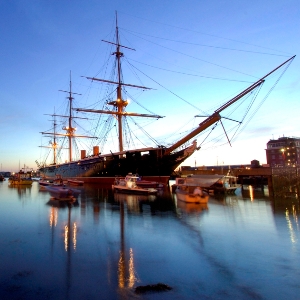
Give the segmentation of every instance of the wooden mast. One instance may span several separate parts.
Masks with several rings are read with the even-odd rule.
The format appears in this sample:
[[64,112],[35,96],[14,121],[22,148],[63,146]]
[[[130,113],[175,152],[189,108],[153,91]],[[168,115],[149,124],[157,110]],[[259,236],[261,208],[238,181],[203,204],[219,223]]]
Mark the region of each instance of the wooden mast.
[[[52,146],[53,150],[53,163],[56,164],[56,156],[57,154],[56,155],[57,150],[56,135],[55,136],[56,132],[56,124],[57,126],[56,121],[55,114],[54,115],[54,133]],[[53,112],[55,113],[55,111]]]
[[[55,117],[56,116],[55,112],[55,108],[54,110],[54,114],[50,116],[54,117],[53,118],[53,134],[47,136],[53,137],[53,141],[54,142],[50,141],[51,146],[38,146],[40,147],[47,148],[51,148],[53,151],[53,163],[55,166],[56,162],[57,152],[57,148],[58,144],[56,142],[56,127],[57,125]],[[41,132],[43,133],[41,134],[49,134],[47,133]]]
[[123,54],[120,50],[119,35],[118,29],[117,14],[116,15],[116,47],[117,45],[116,51],[114,54],[116,55],[118,70],[118,76],[117,97],[117,102],[116,100],[118,115],[117,114],[118,121],[119,141],[119,151],[122,152],[123,150],[123,140],[122,119],[122,114],[124,110],[124,107],[126,107],[128,103],[122,99],[121,80],[121,62],[120,58],[124,55]]
[[121,57],[123,57],[123,52],[120,51],[120,47],[136,51],[134,49],[121,45],[119,39],[118,23],[117,18],[117,12],[116,15],[116,43],[103,40],[104,42],[112,44],[116,46],[116,50],[113,54],[116,58],[117,62],[117,66],[118,76],[117,81],[106,80],[93,77],[85,77],[88,79],[93,81],[97,81],[109,83],[117,85],[117,100],[106,103],[113,106],[117,109],[113,111],[98,110],[90,109],[74,108],[74,110],[84,112],[88,112],[106,114],[112,114],[117,116],[118,125],[119,143],[119,150],[121,153],[124,149],[123,144],[123,129],[122,124],[123,116],[135,116],[144,117],[161,118],[163,117],[158,115],[142,114],[125,112],[125,109],[128,104],[128,101],[122,99],[122,86],[126,86],[131,87],[145,89],[152,89],[147,87],[136,85],[123,83],[121,76]]
[[69,161],[72,161],[72,138],[76,129],[72,127],[72,102],[74,98],[72,96],[72,89],[71,76],[71,72],[70,70],[70,75],[69,92],[69,98],[68,96],[69,102],[69,116],[68,121],[69,125],[67,129],[66,129],[68,134],[69,148]]
[[72,115],[73,108],[72,104],[73,98],[74,100],[73,94],[81,95],[82,94],[72,92],[72,88],[71,71],[70,72],[70,73],[69,91],[61,90],[58,91],[64,92],[69,94],[70,95],[66,98],[69,100],[69,113],[67,116],[63,115],[58,115],[54,113],[52,116],[55,118],[56,116],[61,117],[68,118],[68,126],[64,126],[62,129],[66,131],[66,133],[56,133],[56,121],[54,121],[54,131],[53,133],[45,132],[40,132],[46,136],[49,136],[54,137],[54,143],[53,141],[52,146],[54,153],[54,164],[56,164],[56,148],[57,150],[56,136],[64,136],[68,138],[69,160],[69,162],[71,162],[73,158],[72,157],[72,142],[73,138],[98,138],[96,137],[80,135],[75,135],[76,128],[72,126],[72,119],[75,118],[83,119],[87,119],[88,118],[74,117]]
[[69,91],[65,91],[61,90],[59,91],[65,92],[69,94],[68,98],[69,102],[69,108],[68,123],[68,127],[63,127],[64,130],[66,130],[66,136],[68,137],[69,151],[69,160],[71,163],[72,159],[72,139],[73,139],[76,128],[72,126],[72,118],[73,120],[72,112],[73,108],[72,108],[73,94],[82,95],[77,93],[72,93],[72,89],[71,70],[70,72],[70,78],[69,87]]

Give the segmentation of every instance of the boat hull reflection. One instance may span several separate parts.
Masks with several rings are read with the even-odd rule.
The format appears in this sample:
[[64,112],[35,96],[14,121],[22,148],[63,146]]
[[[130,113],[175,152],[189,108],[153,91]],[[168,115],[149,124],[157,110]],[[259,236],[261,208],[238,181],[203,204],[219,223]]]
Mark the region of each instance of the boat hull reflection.
[[200,213],[203,211],[207,211],[208,209],[208,204],[206,203],[189,203],[181,201],[177,201],[177,209],[181,210],[182,212],[189,213]]
[[114,193],[114,197],[115,201],[120,203],[122,202],[127,204],[127,209],[132,212],[141,212],[141,207],[142,203],[147,202],[152,202],[156,200],[156,195],[144,195],[130,194],[126,194]]

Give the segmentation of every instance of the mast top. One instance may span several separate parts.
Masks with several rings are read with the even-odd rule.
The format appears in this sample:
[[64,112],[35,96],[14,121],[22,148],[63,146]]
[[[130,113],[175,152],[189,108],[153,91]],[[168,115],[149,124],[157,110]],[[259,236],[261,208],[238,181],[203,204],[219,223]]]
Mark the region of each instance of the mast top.
[[102,41],[116,46],[116,50],[112,54],[116,57],[117,78],[115,81],[111,80],[102,79],[91,77],[81,76],[93,81],[98,81],[117,85],[116,92],[117,92],[116,99],[107,103],[109,105],[113,105],[114,109],[110,111],[99,110],[87,109],[75,108],[76,111],[89,112],[109,114],[115,115],[117,119],[118,127],[119,151],[122,152],[124,147],[123,146],[123,124],[122,124],[124,116],[134,116],[147,117],[162,118],[161,116],[155,115],[142,114],[132,113],[127,113],[125,110],[128,104],[128,101],[123,99],[122,92],[122,87],[127,86],[125,87],[139,88],[145,90],[152,89],[147,87],[138,85],[131,84],[127,84],[122,81],[122,77],[121,58],[125,55],[120,51],[120,47],[135,51],[135,49],[125,46],[121,45],[119,37],[118,23],[117,12],[116,13],[116,41],[114,42],[103,40]]

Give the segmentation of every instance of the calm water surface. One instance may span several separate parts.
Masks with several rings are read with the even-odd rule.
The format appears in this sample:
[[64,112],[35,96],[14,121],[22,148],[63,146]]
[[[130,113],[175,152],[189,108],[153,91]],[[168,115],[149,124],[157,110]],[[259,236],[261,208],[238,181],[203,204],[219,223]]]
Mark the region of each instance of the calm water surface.
[[[300,299],[300,253],[299,204],[298,200],[286,199],[270,200],[266,189],[246,189],[230,196],[211,197],[207,206],[177,203],[176,197],[166,190],[156,197],[113,194],[109,187],[94,185],[80,186],[81,192],[78,201],[71,206],[66,205],[62,206],[50,199],[48,192],[39,190],[38,182],[34,182],[32,187],[9,187],[7,181],[0,183],[0,299]],[[134,287],[162,283],[172,286],[171,291],[136,294]]]

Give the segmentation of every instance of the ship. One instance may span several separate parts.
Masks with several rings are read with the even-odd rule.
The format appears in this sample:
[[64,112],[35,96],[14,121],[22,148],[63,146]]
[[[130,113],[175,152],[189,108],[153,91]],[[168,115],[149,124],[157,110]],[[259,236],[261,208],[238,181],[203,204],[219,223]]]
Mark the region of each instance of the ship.
[[[244,97],[262,85],[267,77],[280,68],[289,63],[293,60],[295,56],[288,59],[280,65],[248,87],[243,91],[228,101],[207,117],[194,129],[176,142],[169,146],[158,145],[154,147],[150,147],[131,149],[124,147],[124,132],[123,134],[124,121],[127,117],[148,118],[153,118],[158,119],[163,117],[155,114],[143,114],[128,112],[125,110],[129,102],[123,98],[123,88],[143,89],[144,90],[148,89],[147,87],[133,84],[128,84],[124,82],[122,77],[121,60],[124,56],[123,49],[132,49],[126,46],[120,45],[118,22],[116,16],[116,33],[114,42],[103,40],[104,42],[109,43],[115,47],[114,56],[116,64],[117,74],[116,80],[110,80],[93,77],[84,77],[93,82],[100,82],[115,86],[116,95],[115,100],[107,101],[107,107],[111,107],[111,109],[102,109],[98,110],[94,109],[78,108],[73,107],[73,101],[75,93],[72,90],[71,73],[70,77],[69,91],[62,91],[68,93],[68,114],[63,115],[52,114],[54,121],[53,132],[42,132],[43,135],[54,137],[49,147],[53,149],[53,159],[52,163],[48,164],[36,161],[41,177],[54,178],[59,175],[63,178],[76,178],[88,182],[95,182],[112,183],[117,175],[125,177],[128,173],[139,174],[143,179],[168,183],[170,177],[179,166],[201,147],[197,144],[197,135],[220,121],[221,123],[221,112]],[[97,136],[92,136],[76,135],[73,123],[74,118],[74,112],[78,112],[111,115],[117,120],[118,140],[118,152],[101,153],[98,145],[93,146],[92,154],[87,155],[86,150],[80,150],[80,155],[79,159],[73,159],[73,154],[72,143],[74,139],[82,138],[97,139]],[[65,137],[68,141],[68,148],[69,156],[67,161],[61,163],[56,160],[57,153],[59,146],[56,139],[59,137]],[[63,127],[66,133],[58,133],[55,129],[57,125],[55,119],[57,116],[64,117],[68,120],[68,125]]]

